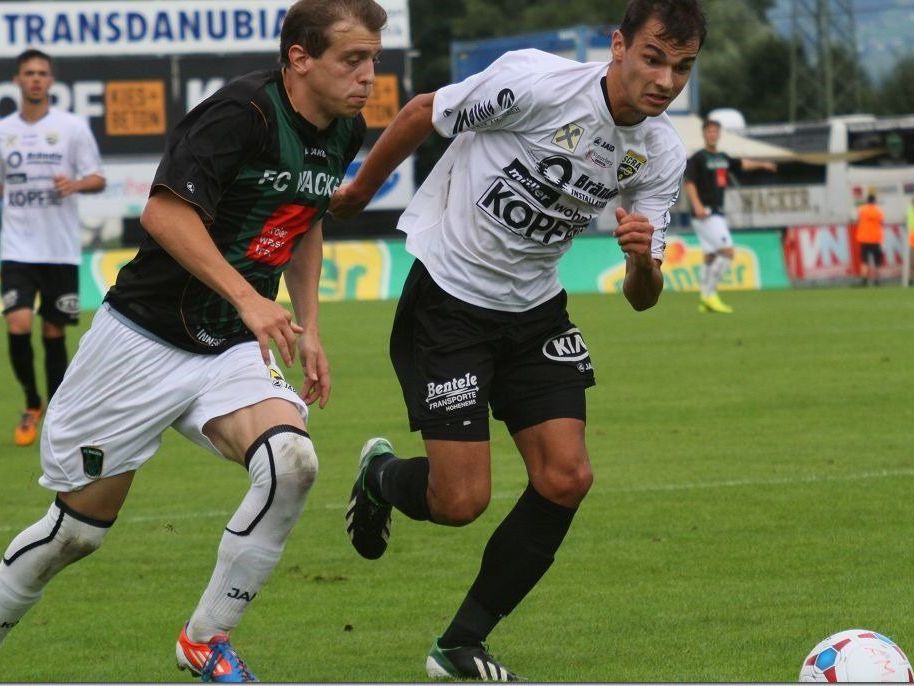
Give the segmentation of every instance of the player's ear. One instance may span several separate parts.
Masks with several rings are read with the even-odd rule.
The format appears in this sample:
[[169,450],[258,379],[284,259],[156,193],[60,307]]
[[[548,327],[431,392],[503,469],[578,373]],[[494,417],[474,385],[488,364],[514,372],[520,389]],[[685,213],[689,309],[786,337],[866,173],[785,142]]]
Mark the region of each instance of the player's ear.
[[295,44],[290,47],[288,53],[288,60],[291,69],[297,73],[303,75],[307,73],[310,69],[312,58],[301,45]]
[[617,62],[622,60],[625,52],[625,42],[624,37],[620,30],[616,29],[612,34],[611,51],[612,59]]

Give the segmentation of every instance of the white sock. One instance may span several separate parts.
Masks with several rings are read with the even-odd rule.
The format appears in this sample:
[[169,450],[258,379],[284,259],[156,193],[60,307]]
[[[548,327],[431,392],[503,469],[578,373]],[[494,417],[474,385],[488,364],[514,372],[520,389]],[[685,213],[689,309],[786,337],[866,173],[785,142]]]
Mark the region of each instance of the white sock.
[[318,465],[312,442],[306,433],[290,426],[282,426],[265,433],[249,449],[248,468],[252,486],[225,529],[219,548],[216,566],[210,581],[187,626],[188,637],[194,642],[206,642],[216,634],[228,634],[239,623],[243,613],[266,581],[280,558],[286,541],[304,506],[306,497],[317,475]]
[[710,293],[716,292],[717,288],[723,277],[730,268],[732,262],[731,258],[721,254],[717,254],[708,269],[709,275],[708,281],[710,289]]
[[701,266],[700,279],[700,294],[703,299],[713,294],[714,288],[710,281],[711,277],[711,273],[710,264],[704,261]]
[[81,517],[59,501],[52,504],[45,516],[21,532],[11,543],[5,552],[0,567],[0,642],[32,606],[40,600],[44,588],[53,577],[68,565],[86,556],[98,548],[113,522],[103,522]]

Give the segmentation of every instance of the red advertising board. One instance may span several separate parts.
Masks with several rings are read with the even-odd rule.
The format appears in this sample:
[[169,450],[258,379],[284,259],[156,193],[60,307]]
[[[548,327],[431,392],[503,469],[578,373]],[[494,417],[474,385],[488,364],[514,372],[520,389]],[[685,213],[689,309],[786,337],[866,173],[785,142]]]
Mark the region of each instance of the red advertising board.
[[[860,273],[860,251],[854,224],[846,225],[827,225],[793,226],[787,228],[784,243],[784,252],[788,275],[793,282],[811,282],[844,281],[858,277]],[[907,243],[907,231],[901,224],[890,224],[885,227],[885,233],[882,245],[885,259],[880,278],[900,277]]]

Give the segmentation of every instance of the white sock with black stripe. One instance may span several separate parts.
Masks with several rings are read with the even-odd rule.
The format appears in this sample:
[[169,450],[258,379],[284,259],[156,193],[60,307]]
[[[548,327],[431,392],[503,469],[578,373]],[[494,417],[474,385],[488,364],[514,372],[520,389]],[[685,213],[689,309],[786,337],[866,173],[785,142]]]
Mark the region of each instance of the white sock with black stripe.
[[113,523],[94,520],[75,513],[62,502],[56,500],[43,518],[24,530],[14,539],[6,550],[0,563],[0,642],[32,606],[39,601],[48,582],[66,566],[88,555],[99,548],[105,535]]
[[210,582],[188,624],[187,635],[194,642],[205,642],[217,634],[227,634],[238,624],[244,611],[260,590],[280,558],[286,541],[303,508],[306,497],[316,477],[318,468],[317,457],[308,434],[292,426],[277,426],[264,434],[249,448],[246,460],[252,486],[226,527],[219,548],[217,562]]

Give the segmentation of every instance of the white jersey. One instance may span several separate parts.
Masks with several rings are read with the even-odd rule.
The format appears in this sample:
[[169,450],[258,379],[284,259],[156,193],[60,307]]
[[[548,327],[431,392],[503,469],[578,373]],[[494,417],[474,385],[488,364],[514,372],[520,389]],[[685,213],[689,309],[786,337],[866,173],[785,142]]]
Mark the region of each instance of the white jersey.
[[617,126],[613,120],[603,85],[608,63],[580,63],[532,49],[506,53],[483,72],[436,91],[432,123],[441,135],[456,138],[417,192],[399,220],[398,228],[407,234],[407,250],[423,262],[437,285],[452,295],[471,304],[502,311],[525,311],[547,300],[561,291],[556,265],[573,240],[606,208],[618,206],[646,215],[654,227],[652,255],[662,260],[670,208],[677,199],[686,160],[685,148],[665,113],[632,126]]
[[31,123],[24,121],[18,111],[0,120],[0,182],[3,186],[2,230],[0,234],[0,259],[31,263],[79,264],[81,260],[81,246],[78,215],[77,193],[61,199],[54,186],[54,176],[62,174],[72,179],[80,179],[91,174],[103,175],[98,147],[86,121],[81,117],[52,107],[42,119]]

